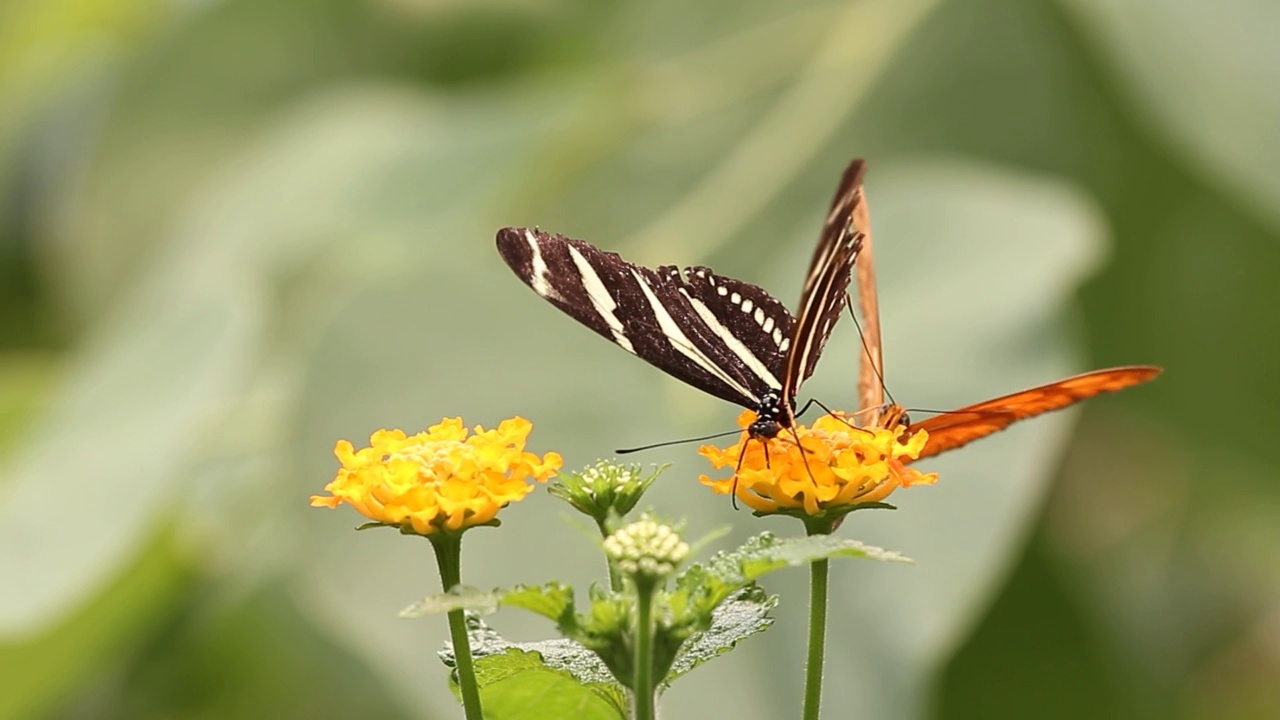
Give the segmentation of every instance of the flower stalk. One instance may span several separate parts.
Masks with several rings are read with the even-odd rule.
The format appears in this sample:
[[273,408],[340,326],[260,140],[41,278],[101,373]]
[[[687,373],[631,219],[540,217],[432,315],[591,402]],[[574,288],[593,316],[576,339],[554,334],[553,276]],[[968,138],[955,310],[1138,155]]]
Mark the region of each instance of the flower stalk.
[[821,696],[825,653],[825,632],[827,616],[829,569],[829,560],[824,558],[810,563],[810,610],[804,700],[802,716],[805,720],[818,720],[820,713]]
[[637,583],[637,613],[635,643],[633,691],[634,695],[634,720],[655,720],[655,690],[653,676],[653,645],[654,627],[652,615],[653,602],[656,588],[652,583]]
[[633,719],[638,720],[653,720],[655,716],[655,694],[656,690],[654,636],[657,630],[654,623],[653,608],[655,598],[664,585],[667,578],[673,575],[691,550],[673,528],[657,521],[645,514],[638,520],[618,530],[605,539],[603,546],[612,566],[630,580],[635,592],[635,622],[631,629],[632,656],[629,682],[623,680],[633,694]]
[[[483,720],[483,714],[474,665],[465,619],[465,611],[460,608],[448,611],[447,617],[455,657],[457,678],[466,720]],[[430,538],[435,553],[443,590],[447,593],[461,584],[461,533],[435,533]]]

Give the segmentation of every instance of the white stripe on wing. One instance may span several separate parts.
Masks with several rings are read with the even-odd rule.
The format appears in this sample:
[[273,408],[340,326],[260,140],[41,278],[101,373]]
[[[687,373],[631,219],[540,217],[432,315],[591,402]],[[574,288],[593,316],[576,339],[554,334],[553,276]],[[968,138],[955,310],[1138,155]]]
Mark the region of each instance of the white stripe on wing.
[[531,273],[529,281],[532,288],[541,297],[559,300],[563,299],[548,279],[549,269],[542,255],[540,245],[535,235],[529,230],[525,228],[524,235],[531,249]]
[[682,287],[681,292],[688,298],[691,304],[702,320],[716,336],[750,370],[764,383],[772,389],[778,389],[782,386],[774,375],[745,344],[726,327],[720,321],[705,303],[689,296]]
[[638,272],[633,267],[630,272],[642,291],[653,312],[661,330],[673,348],[681,354],[740,394],[744,399],[748,399],[754,404],[760,401],[758,397],[710,359],[685,335],[679,325]]
[[571,258],[578,270],[583,287],[591,301],[594,308],[607,325],[613,337],[614,342],[629,352],[635,354],[634,346],[624,333],[624,326],[617,316],[616,312],[618,305],[593,267],[581,253],[571,245],[565,245]]

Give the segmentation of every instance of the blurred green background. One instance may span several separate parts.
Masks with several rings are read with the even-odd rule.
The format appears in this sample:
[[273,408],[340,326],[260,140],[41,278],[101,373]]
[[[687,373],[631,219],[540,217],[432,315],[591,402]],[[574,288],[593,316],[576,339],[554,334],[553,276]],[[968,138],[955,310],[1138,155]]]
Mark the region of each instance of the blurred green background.
[[[858,0],[854,2],[731,0],[385,0],[149,2],[145,0],[5,0],[0,12],[0,718],[459,717],[438,661],[444,623],[395,618],[398,609],[439,588],[426,545],[388,532],[353,533],[356,513],[306,507],[335,470],[332,443],[383,427],[421,428],[449,415],[488,425],[515,413],[534,419],[533,450],[561,450],[572,468],[623,447],[729,428],[737,410],[661,376],[540,302],[503,267],[491,244],[499,226],[540,224],[650,263],[703,264],[765,286],[791,305],[834,184],[849,157],[868,158],[890,391],[909,407],[951,407],[1105,364],[1154,363],[1167,369],[1157,382],[1013,429],[924,466],[943,474],[938,486],[899,493],[897,512],[859,513],[840,532],[911,555],[917,566],[835,565],[826,717],[1280,718],[1279,348],[1274,317],[1280,294],[1280,6],[1272,0]],[[664,700],[668,717],[793,718],[799,709],[805,576],[798,570],[768,579],[783,599],[775,628],[678,683]],[[559,579],[583,585],[601,576],[595,549],[552,499],[541,493],[504,513],[504,527],[469,534],[463,579],[480,587]],[[690,538],[731,524],[721,548],[763,529],[798,533],[798,526],[750,518],[695,482],[707,468],[688,445],[649,453],[643,461],[675,463],[648,498],[663,514],[687,518]],[[845,323],[805,392],[844,408],[853,404],[859,341]],[[510,610],[491,621],[514,640],[549,636],[547,624]]]

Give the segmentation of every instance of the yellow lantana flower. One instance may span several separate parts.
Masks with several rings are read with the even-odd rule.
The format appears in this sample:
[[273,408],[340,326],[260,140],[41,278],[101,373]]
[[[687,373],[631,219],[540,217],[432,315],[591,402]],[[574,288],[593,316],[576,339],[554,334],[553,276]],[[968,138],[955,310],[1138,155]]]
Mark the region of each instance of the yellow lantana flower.
[[486,430],[478,425],[470,436],[461,418],[447,418],[423,432],[408,437],[402,430],[379,430],[370,436],[370,446],[357,450],[346,440],[338,440],[333,451],[343,466],[325,489],[331,496],[312,496],[311,505],[333,508],[344,502],[375,522],[399,527],[403,531],[428,536],[443,530],[454,532],[477,525],[495,524],[498,511],[507,504],[522,499],[533,489],[528,480],[547,481],[562,465],[561,455],[551,451],[540,459],[536,454],[523,451],[533,423],[517,417],[502,421],[496,429]]
[[[854,428],[839,418],[828,415],[819,418],[810,426],[797,425],[795,429],[801,446],[787,429],[768,441],[750,438],[745,433],[738,443],[724,449],[708,445],[698,451],[717,468],[737,467],[737,475],[714,480],[703,474],[700,479],[720,494],[735,493],[742,502],[760,514],[781,513],[810,516],[826,515],[839,516],[862,504],[880,502],[898,488],[935,482],[938,475],[922,473],[905,465],[919,456],[929,438],[925,431],[917,431],[904,442],[900,438],[905,428]],[[738,420],[746,428],[755,416],[748,410]]]

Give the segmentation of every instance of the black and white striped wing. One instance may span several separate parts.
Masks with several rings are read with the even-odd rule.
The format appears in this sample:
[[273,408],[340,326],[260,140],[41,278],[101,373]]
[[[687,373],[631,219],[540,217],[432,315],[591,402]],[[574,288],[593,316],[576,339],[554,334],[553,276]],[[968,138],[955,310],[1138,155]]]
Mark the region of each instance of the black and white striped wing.
[[827,340],[845,305],[855,262],[863,240],[863,232],[854,220],[862,215],[864,161],[855,158],[846,169],[834,197],[806,277],[796,316],[796,323],[784,369],[782,397],[792,404],[800,384],[812,374]]
[[529,228],[504,228],[497,233],[497,247],[506,264],[535,292],[587,327],[665,372],[712,395],[748,408],[757,408],[768,393],[777,393],[795,321],[783,305],[758,286],[717,275],[705,267],[689,268],[682,272],[672,265],[653,269],[634,264],[582,241]]

